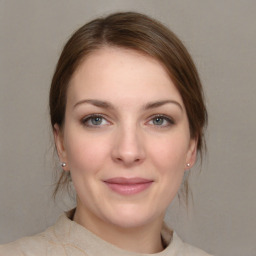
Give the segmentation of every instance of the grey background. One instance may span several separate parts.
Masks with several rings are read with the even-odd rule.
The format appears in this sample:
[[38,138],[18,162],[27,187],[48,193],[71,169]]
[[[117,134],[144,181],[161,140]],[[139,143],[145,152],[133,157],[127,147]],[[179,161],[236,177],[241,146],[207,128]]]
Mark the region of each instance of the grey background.
[[0,5],[0,219],[0,243],[9,242],[22,236],[35,234],[53,223],[61,212],[72,206],[69,200],[64,196],[55,203],[51,200],[53,164],[52,149],[47,103],[49,86],[52,74],[63,44],[74,30],[96,16],[116,11],[134,10],[148,14],[158,19],[170,27],[183,41],[191,53],[198,67],[205,89],[210,120],[207,134],[208,154],[201,173],[194,168],[191,181],[194,197],[194,206],[190,205],[187,215],[186,208],[175,201],[170,208],[166,218],[168,222],[184,240],[216,255],[224,256],[249,256],[256,255],[256,148],[256,137],[255,133],[256,119],[256,88],[255,84],[256,64],[256,0],[226,0],[220,1],[193,0],[162,1],[146,0],[127,1],[121,0],[81,1],[67,1],[63,0],[47,1],[25,0],[21,1],[1,0]]

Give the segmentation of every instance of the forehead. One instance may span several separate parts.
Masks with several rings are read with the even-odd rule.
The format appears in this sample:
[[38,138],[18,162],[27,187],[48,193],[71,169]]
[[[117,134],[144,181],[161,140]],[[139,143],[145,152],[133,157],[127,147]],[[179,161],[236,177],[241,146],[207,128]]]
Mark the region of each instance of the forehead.
[[121,99],[133,99],[138,100],[138,98],[150,101],[160,98],[161,99],[171,97],[182,102],[180,95],[166,70],[160,62],[149,56],[134,50],[112,47],[104,47],[97,50],[87,56],[74,73],[70,82],[68,92],[68,99],[76,100],[80,100],[85,97],[88,98],[95,98],[95,97],[106,100],[114,100],[113,97]]

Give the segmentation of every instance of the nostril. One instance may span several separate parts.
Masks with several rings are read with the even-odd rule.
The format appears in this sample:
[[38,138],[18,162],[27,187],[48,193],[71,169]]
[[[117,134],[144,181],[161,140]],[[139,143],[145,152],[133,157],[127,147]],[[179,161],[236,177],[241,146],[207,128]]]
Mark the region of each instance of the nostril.
[[112,159],[117,163],[121,164],[121,163],[127,166],[140,163],[144,161],[142,161],[145,157],[144,149],[142,143],[136,138],[135,133],[131,133],[133,134],[125,136],[122,133],[122,138],[118,137],[116,138],[118,139],[114,145],[111,154]]
[[115,160],[117,163],[122,163],[126,165],[140,164],[138,163],[140,163],[142,159],[138,158],[130,157],[125,156],[127,157],[116,157]]

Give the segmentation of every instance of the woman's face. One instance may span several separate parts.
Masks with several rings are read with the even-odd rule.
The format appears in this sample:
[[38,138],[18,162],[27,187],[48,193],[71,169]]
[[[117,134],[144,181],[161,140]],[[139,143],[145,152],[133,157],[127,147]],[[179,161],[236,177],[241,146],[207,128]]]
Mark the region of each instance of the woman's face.
[[64,126],[61,130],[55,124],[55,138],[60,160],[67,163],[65,170],[70,170],[78,201],[77,211],[87,216],[88,222],[98,220],[122,227],[137,227],[163,218],[166,209],[175,196],[180,186],[187,163],[194,165],[196,154],[196,143],[190,136],[188,120],[182,98],[165,70],[158,61],[135,51],[111,47],[105,47],[89,55],[81,64],[72,77],[67,94],[67,101]]

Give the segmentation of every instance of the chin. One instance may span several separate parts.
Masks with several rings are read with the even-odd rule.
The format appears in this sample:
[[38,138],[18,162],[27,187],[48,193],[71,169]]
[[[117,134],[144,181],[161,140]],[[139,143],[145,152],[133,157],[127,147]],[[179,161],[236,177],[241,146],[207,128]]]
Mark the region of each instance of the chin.
[[112,220],[112,224],[121,228],[127,229],[131,229],[141,227],[146,225],[151,222],[149,219],[141,218],[134,218],[130,217],[126,219],[123,218]]
[[129,207],[125,206],[120,209],[116,209],[115,211],[115,215],[114,216],[111,214],[110,218],[107,218],[109,222],[110,222],[116,226],[123,228],[135,228],[143,226],[153,222],[154,221],[159,218],[160,215],[162,219],[162,214],[157,214],[153,215],[151,211],[147,211],[144,209],[138,209],[138,207]]

